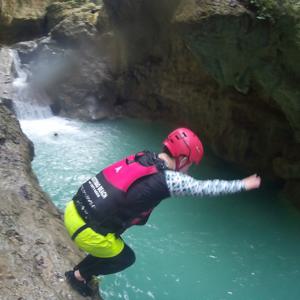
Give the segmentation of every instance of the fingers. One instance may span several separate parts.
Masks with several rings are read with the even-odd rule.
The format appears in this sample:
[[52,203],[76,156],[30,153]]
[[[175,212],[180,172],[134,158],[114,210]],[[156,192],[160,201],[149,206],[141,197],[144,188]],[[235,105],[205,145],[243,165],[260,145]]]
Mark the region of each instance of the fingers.
[[261,184],[261,177],[256,174],[254,174],[250,176],[244,179],[243,179],[246,191],[247,190],[249,190],[259,188]]

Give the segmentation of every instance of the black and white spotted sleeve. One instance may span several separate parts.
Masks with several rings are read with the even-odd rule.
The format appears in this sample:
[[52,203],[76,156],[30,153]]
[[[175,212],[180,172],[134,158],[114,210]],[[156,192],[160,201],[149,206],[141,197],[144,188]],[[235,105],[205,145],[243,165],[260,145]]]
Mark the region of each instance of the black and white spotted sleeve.
[[198,180],[188,175],[178,172],[167,170],[165,172],[166,182],[171,196],[214,196],[239,192],[245,190],[244,184],[242,180],[234,180],[230,181],[222,180]]

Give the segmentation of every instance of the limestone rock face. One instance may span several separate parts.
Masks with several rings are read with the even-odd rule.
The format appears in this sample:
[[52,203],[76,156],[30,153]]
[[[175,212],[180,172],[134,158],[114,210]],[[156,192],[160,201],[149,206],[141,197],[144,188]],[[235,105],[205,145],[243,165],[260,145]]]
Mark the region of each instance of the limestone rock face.
[[12,57],[10,54],[10,50],[7,48],[1,48],[0,51],[0,66],[1,64],[0,73],[0,100],[4,103],[11,106],[12,108],[12,97],[13,93],[12,86],[12,79],[11,75],[12,67],[13,62]]
[[64,277],[64,272],[70,269],[79,262],[83,255],[75,247],[67,234],[63,224],[61,213],[55,208],[51,201],[39,187],[37,179],[33,174],[30,165],[33,155],[33,145],[22,133],[18,122],[14,116],[4,105],[0,103],[0,190],[1,194],[0,209],[0,287],[1,299],[5,300],[22,299],[83,299],[66,284]]
[[[289,181],[289,187],[299,185],[300,176],[299,169],[290,165],[299,165],[299,154],[293,154],[299,148],[300,108],[298,83],[300,78],[299,67],[299,6],[284,1],[288,9],[271,19],[262,19],[244,4],[248,1],[206,0],[202,1],[190,0],[173,1],[171,7],[168,1],[152,1],[150,7],[147,1],[128,1],[108,0],[104,2],[120,41],[126,41],[119,44],[122,70],[116,77],[120,100],[130,113],[136,111],[130,108],[137,105],[149,109],[153,114],[175,119],[180,125],[185,124],[193,127],[218,156],[239,164],[250,170],[279,177]],[[161,11],[158,7],[167,10],[166,18],[161,18]],[[291,170],[294,179],[289,179],[287,175]],[[137,28],[133,35],[128,28]],[[297,199],[297,192],[293,197]]]
[[[22,65],[30,74],[27,79],[28,83],[48,92],[52,100],[52,107],[54,112],[59,114],[86,120],[98,120],[111,116],[113,112],[112,105],[113,101],[108,89],[111,79],[108,69],[107,54],[110,50],[109,42],[111,38],[108,32],[102,28],[98,27],[98,19],[105,18],[101,6],[89,1],[71,1],[55,2],[49,5],[46,10],[47,27],[46,31],[52,31],[48,36],[29,41],[14,44],[13,48],[18,52]],[[104,26],[102,21],[101,26]]]
[[[236,5],[232,6],[228,5],[228,1],[220,1],[216,6],[215,1],[204,1],[200,8],[196,0],[182,1],[182,7],[179,7],[173,20],[182,27],[185,41],[197,58],[203,62],[210,73],[222,86],[234,87],[239,92],[246,94],[258,85],[271,99],[267,104],[278,106],[288,121],[294,133],[295,140],[300,143],[300,101],[300,94],[298,83],[300,76],[300,33],[299,28],[300,16],[300,8],[292,5],[288,11],[282,11],[281,15],[271,22],[267,20],[263,21],[256,19],[242,6],[236,0]],[[206,10],[204,2],[208,6]]]
[[36,36],[44,33],[46,7],[54,0],[24,0],[20,1],[16,0],[0,0],[0,42],[6,41],[6,43],[11,42],[29,39]]
[[[99,120],[113,115],[113,109],[111,103],[113,103],[112,95],[108,92],[107,85],[111,85],[111,79],[109,71],[109,61],[110,57],[107,53],[111,54],[109,46],[111,38],[107,30],[103,28],[98,27],[98,19],[102,19],[105,21],[100,25],[105,27],[105,22],[106,17],[101,5],[96,4],[89,1],[68,1],[64,2],[56,2],[50,5],[47,10],[47,17],[50,33],[49,37],[45,40],[37,41],[37,47],[28,51],[23,57],[23,62],[27,58],[32,65],[33,81],[39,81],[39,84],[43,86],[53,100],[53,106],[59,114],[87,120]],[[41,83],[41,78],[46,79]]]

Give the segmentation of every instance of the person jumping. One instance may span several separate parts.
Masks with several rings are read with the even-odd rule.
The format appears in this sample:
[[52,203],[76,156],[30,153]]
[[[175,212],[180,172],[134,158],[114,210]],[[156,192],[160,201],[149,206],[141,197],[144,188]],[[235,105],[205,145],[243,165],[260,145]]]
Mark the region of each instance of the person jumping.
[[68,283],[83,296],[89,296],[93,293],[89,285],[94,276],[111,274],[119,272],[131,266],[135,261],[134,251],[126,244],[122,237],[123,233],[132,226],[146,224],[154,208],[164,199],[171,197],[193,196],[197,197],[210,196],[233,193],[255,189],[261,185],[261,178],[255,174],[243,179],[230,181],[222,180],[198,180],[186,174],[192,164],[199,164],[204,154],[203,146],[198,136],[188,128],[178,128],[170,133],[163,142],[164,146],[162,152],[158,153],[147,151],[138,152],[112,164],[84,183],[70,202],[66,206],[64,217],[65,225],[70,236],[77,246],[89,254],[73,269],[65,273]]

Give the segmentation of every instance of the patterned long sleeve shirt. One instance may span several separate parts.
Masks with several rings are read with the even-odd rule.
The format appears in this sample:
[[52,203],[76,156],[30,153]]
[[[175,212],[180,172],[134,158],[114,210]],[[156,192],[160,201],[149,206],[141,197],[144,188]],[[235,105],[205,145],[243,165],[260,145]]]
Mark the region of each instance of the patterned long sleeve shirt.
[[171,196],[214,196],[239,192],[245,190],[245,186],[243,180],[234,180],[230,181],[222,180],[198,180],[186,174],[178,172],[167,170],[166,169],[165,174],[166,183],[169,190]]

